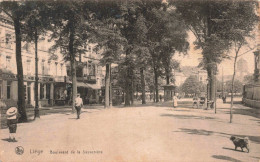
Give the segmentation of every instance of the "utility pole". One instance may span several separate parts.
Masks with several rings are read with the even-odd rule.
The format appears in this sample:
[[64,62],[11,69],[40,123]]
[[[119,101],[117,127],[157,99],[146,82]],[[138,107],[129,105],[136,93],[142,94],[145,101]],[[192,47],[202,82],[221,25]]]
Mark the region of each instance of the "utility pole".
[[224,95],[224,87],[223,74],[223,66],[222,68],[222,98]]
[[217,107],[217,103],[216,105],[217,99],[217,84],[216,73],[217,69],[215,69],[214,80],[215,78],[215,113],[216,115]]
[[113,92],[112,85],[112,81],[111,68],[111,62],[109,65],[109,80],[110,78],[109,85],[109,106],[111,109],[112,105],[112,98]]
[[34,116],[34,120],[36,118],[40,118],[39,111],[39,107],[38,92],[38,79],[39,81],[38,72],[38,50],[37,52],[38,48],[37,50],[38,46],[38,37],[37,28],[35,31],[35,107],[34,112],[35,112]]

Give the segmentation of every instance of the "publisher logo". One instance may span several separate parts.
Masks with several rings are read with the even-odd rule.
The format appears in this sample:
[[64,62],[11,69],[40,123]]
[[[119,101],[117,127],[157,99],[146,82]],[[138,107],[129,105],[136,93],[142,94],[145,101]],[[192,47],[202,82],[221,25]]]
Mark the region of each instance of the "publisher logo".
[[17,146],[15,149],[15,153],[18,155],[22,155],[24,152],[24,148],[21,146]]

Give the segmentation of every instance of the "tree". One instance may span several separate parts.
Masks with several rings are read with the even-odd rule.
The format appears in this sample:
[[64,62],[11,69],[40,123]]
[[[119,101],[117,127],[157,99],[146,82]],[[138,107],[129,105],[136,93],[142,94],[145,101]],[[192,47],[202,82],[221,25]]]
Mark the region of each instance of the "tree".
[[120,3],[116,2],[109,2],[103,1],[105,2],[97,2],[93,8],[91,9],[95,15],[95,26],[96,30],[95,31],[96,38],[94,41],[99,45],[96,47],[102,49],[100,50],[102,54],[102,59],[100,60],[101,64],[106,66],[105,87],[105,108],[112,106],[112,96],[111,73],[111,64],[113,63],[118,64],[122,61],[120,58],[123,53],[123,46],[126,42],[125,38],[123,37],[121,33],[120,28],[124,22],[123,22],[121,17],[120,14]]
[[27,117],[25,105],[25,97],[23,73],[22,57],[21,48],[22,35],[21,30],[22,22],[24,18],[24,17],[27,13],[24,2],[16,2],[14,1],[12,2],[5,1],[0,3],[0,10],[2,11],[12,19],[14,24],[15,34],[16,54],[17,77],[18,81],[18,110],[21,115],[20,119],[19,117],[19,122],[25,122],[27,121]]
[[204,85],[200,82],[199,81],[197,77],[198,76],[192,75],[189,77],[188,77],[182,85],[181,88],[182,92],[186,93],[187,94],[194,94],[198,95],[205,90],[205,85]]
[[135,58],[135,67],[139,68],[140,72],[140,76],[142,97],[142,104],[146,104],[146,95],[145,97],[146,90],[145,75],[145,71],[149,65],[148,62],[150,62],[151,58],[150,60],[149,50],[146,43],[147,43],[147,39],[146,35],[148,31],[147,27],[146,26],[146,21],[143,15],[141,14],[139,14],[136,21],[136,25],[134,26],[134,30],[136,34],[134,42],[133,53],[136,57]]
[[175,52],[185,53],[189,47],[188,43],[186,39],[187,37],[186,28],[177,13],[172,9],[158,8],[160,9],[153,9],[147,13],[146,17],[148,22],[148,26],[151,26],[147,34],[150,52],[152,60],[154,75],[155,80],[156,102],[159,102],[158,95],[158,77],[163,75],[163,70],[165,70],[165,73],[168,84],[169,82],[169,75],[171,72],[173,67],[177,65],[177,63],[172,61],[172,57]]
[[39,110],[38,91],[38,79],[39,81],[38,74],[38,53],[37,55],[38,49],[38,41],[40,37],[44,35],[48,27],[48,22],[47,15],[48,15],[46,7],[44,3],[40,1],[39,2],[31,1],[29,2],[25,2],[26,9],[24,10],[28,11],[28,13],[25,17],[23,23],[22,30],[23,40],[29,43],[33,42],[35,45],[35,111],[34,118],[40,117]]
[[246,84],[250,84],[254,83],[254,78],[252,74],[250,75],[251,74],[244,76],[244,78],[243,82]]
[[[243,89],[243,83],[238,80],[236,80],[232,81],[232,78],[231,80],[227,81],[226,84],[226,89],[228,93],[233,93],[231,92],[236,93],[242,93]],[[233,81],[233,91],[232,88],[232,83]]]
[[[252,1],[182,1],[173,1],[170,3],[175,5],[177,12],[181,14],[187,25],[193,33],[197,39],[194,43],[195,43],[196,47],[202,49],[203,59],[201,65],[203,67],[207,70],[209,79],[210,89],[209,87],[210,92],[209,99],[212,100],[215,98],[215,77],[217,69],[216,65],[224,59],[230,57],[224,53],[229,50],[232,46],[233,39],[228,35],[233,32],[235,26],[236,31],[237,29],[241,29],[248,25],[252,23],[251,19],[255,19],[254,6],[250,4],[256,4]],[[241,16],[238,22],[237,20],[238,16]],[[231,27],[237,23],[241,24]],[[251,28],[245,28],[247,31]],[[247,16],[250,14],[252,18]],[[239,8],[241,10],[236,10]]]
[[72,110],[74,113],[74,104],[77,92],[76,64],[76,58],[82,57],[80,55],[86,51],[85,46],[86,48],[87,39],[91,38],[91,31],[93,31],[93,27],[90,21],[93,15],[90,9],[93,6],[91,1],[61,1],[57,2],[51,2],[47,4],[49,9],[50,15],[52,15],[51,20],[51,28],[52,33],[50,38],[55,41],[55,45],[50,50],[58,50],[62,49],[64,55],[64,59],[70,62],[71,67],[72,89]]
[[[248,44],[248,39],[253,38],[255,33],[253,31],[259,21],[259,20],[256,14],[256,10],[258,5],[258,2],[251,1],[247,2],[242,2],[232,3],[229,7],[227,14],[232,15],[231,24],[227,24],[227,28],[231,29],[230,30],[226,35],[230,41],[235,52],[234,63],[234,69],[232,78],[231,91],[231,95],[230,116],[230,123],[232,123],[232,119],[233,115],[232,116],[233,100],[233,93],[235,89],[235,93],[239,88],[242,92],[242,83],[237,81],[235,82],[236,68],[237,58],[239,57],[239,53],[241,49],[244,46]],[[236,82],[236,86],[240,86],[238,87],[234,87]]]

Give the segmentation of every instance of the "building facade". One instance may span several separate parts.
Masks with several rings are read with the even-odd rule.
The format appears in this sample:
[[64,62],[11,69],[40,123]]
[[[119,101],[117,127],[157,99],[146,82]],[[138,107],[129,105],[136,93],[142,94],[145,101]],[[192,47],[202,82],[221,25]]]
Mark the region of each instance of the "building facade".
[[[70,67],[69,63],[64,61],[63,56],[58,50],[52,53],[48,50],[54,43],[48,41],[48,35],[45,39],[38,42],[38,72],[39,82],[38,87],[39,107],[48,106],[70,104],[72,96],[72,84],[69,71]],[[17,105],[18,98],[17,69],[16,65],[15,42],[15,36],[13,22],[5,15],[1,12],[0,17],[0,94],[0,100],[4,102],[8,107]],[[77,68],[78,92],[84,94],[94,103],[98,103],[99,99],[99,91],[104,83],[104,76],[102,70],[102,66],[99,66],[100,55],[94,52],[93,51],[94,45],[90,45],[86,48],[90,49],[85,54],[81,55],[81,59],[77,58]],[[22,42],[22,57],[24,80],[25,98],[27,107],[31,107],[35,106],[35,57],[34,44]],[[51,56],[55,55],[55,59]],[[90,101],[84,103],[92,103]]]

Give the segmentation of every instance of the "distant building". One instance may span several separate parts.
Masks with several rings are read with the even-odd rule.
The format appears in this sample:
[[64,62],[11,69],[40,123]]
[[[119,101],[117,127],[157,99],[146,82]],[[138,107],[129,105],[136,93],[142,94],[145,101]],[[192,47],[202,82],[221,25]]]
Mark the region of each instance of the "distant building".
[[243,82],[244,76],[248,74],[248,63],[245,59],[241,58],[242,59],[238,60],[237,65],[237,73],[238,75],[237,80],[238,78],[241,82],[242,80]]
[[194,66],[185,66],[181,67],[180,71],[177,71],[173,72],[173,76],[175,76],[175,85],[178,86],[179,86],[184,83],[187,78],[192,75],[195,75],[198,79],[198,80],[204,84],[207,84],[207,71]]
[[187,78],[183,73],[184,72],[176,72],[174,73],[175,81],[175,85],[178,86],[179,86],[184,83]]

